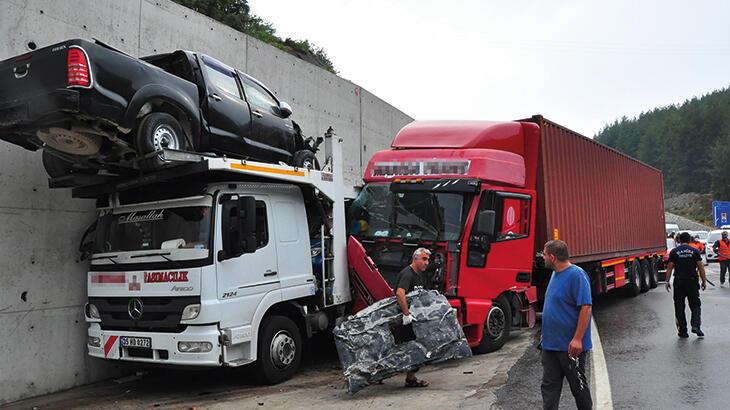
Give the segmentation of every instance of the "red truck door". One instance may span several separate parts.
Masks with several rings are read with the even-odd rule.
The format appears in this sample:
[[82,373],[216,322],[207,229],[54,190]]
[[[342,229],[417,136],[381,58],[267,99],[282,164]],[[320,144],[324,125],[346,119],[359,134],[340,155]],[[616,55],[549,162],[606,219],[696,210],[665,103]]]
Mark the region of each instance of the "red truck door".
[[473,223],[467,247],[467,256],[462,264],[462,273],[459,278],[459,294],[464,297],[494,299],[502,292],[516,288],[523,288],[530,285],[534,246],[532,231],[534,223],[533,194],[502,191],[483,191],[477,211],[472,214],[473,219],[483,210],[495,210],[495,236],[490,238],[475,234]]

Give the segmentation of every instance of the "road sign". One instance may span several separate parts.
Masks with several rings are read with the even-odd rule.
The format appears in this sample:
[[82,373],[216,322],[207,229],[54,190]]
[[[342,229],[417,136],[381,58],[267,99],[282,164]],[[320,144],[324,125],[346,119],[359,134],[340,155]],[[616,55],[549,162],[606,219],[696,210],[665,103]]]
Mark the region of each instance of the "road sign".
[[730,202],[726,201],[713,201],[713,211],[714,225],[719,228],[724,225],[730,225]]

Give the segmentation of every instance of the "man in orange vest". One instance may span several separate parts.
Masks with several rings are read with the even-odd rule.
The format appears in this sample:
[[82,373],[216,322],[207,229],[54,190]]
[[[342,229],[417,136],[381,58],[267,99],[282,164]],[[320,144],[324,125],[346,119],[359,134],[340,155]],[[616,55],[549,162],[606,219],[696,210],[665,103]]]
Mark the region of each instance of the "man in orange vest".
[[703,243],[699,240],[699,236],[694,236],[689,244],[692,247],[696,249],[700,252],[701,256],[705,254],[705,247]]
[[[721,273],[720,277],[720,281],[721,287],[725,280],[725,275],[730,269],[730,239],[728,239],[728,232],[723,230],[722,234],[722,238],[713,244],[713,250],[718,256],[720,267]],[[730,276],[729,279],[729,284],[730,282]]]

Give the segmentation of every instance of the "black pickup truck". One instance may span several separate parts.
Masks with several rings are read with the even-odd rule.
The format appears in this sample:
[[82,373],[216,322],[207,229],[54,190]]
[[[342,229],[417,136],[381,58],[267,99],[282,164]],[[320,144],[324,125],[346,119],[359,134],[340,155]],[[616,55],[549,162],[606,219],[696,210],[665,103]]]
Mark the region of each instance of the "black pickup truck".
[[299,127],[289,118],[293,112],[288,104],[278,100],[266,86],[248,75],[204,54],[180,50],[165,54],[135,58],[98,41],[72,39],[0,62],[0,139],[34,151],[43,148],[43,164],[52,179],[74,173],[96,173],[100,168],[117,172],[138,168],[147,169],[165,165],[162,157],[153,153],[164,148],[223,154],[231,157],[314,167],[316,148],[303,139]]

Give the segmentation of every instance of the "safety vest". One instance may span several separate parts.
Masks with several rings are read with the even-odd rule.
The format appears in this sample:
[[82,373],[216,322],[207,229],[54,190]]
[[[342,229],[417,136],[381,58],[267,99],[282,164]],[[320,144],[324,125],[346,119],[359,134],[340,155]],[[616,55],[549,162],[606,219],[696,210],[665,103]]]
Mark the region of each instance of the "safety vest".
[[703,242],[695,241],[691,242],[688,245],[696,249],[701,253],[704,253],[704,245],[701,243]]
[[720,239],[719,241],[718,256],[719,260],[730,260],[730,244],[726,244],[724,240]]

